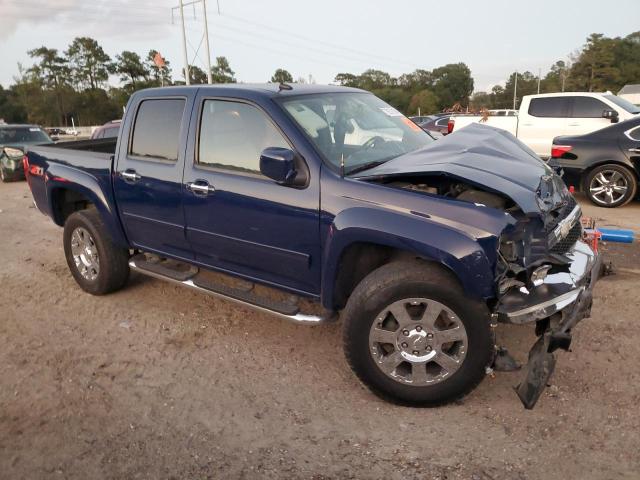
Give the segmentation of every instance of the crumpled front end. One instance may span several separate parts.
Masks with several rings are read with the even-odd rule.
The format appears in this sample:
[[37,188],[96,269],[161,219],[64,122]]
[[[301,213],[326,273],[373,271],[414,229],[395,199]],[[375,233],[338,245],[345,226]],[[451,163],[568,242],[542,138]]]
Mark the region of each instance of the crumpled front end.
[[[555,366],[554,352],[558,349],[568,350],[571,343],[571,330],[581,320],[589,316],[592,302],[592,292],[601,270],[601,257],[583,239],[580,208],[570,196],[554,209],[549,209],[538,230],[523,224],[517,225],[511,236],[507,235],[502,240],[499,269],[500,273],[498,300],[493,311],[494,319],[504,323],[521,324],[536,322],[536,334],[539,338],[531,349],[523,380],[515,389],[525,408],[533,408],[547,384]],[[522,236],[517,233],[522,230],[529,230],[531,235]],[[520,239],[518,245],[512,240],[514,236]]]

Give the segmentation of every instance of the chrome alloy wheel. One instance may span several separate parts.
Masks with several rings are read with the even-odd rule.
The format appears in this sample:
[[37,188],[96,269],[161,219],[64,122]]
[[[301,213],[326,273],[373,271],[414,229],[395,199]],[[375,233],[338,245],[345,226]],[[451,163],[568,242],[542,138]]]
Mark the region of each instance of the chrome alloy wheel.
[[627,180],[624,175],[615,170],[603,170],[593,177],[589,186],[589,190],[592,197],[599,203],[608,205],[612,205],[621,201],[626,194],[629,187]]
[[447,379],[461,367],[468,349],[468,339],[466,330],[462,321],[451,309],[436,301],[424,298],[410,298],[394,302],[379,313],[370,330],[369,339],[370,352],[377,366],[389,377],[403,384],[418,386],[432,385]]
[[71,237],[71,250],[74,262],[78,270],[85,279],[91,281],[96,279],[100,271],[98,251],[93,238],[85,228],[78,227],[73,230]]

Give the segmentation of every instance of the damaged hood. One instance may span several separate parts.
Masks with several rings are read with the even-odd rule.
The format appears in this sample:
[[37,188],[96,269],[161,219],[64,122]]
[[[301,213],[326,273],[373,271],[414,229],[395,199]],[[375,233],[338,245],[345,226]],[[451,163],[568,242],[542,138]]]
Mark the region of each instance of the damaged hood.
[[517,204],[525,214],[543,214],[565,203],[569,193],[561,178],[554,173],[533,151],[506,131],[480,124],[472,124],[431,144],[424,148],[401,156],[358,174],[357,178],[386,177],[426,174],[444,175],[455,177],[507,196]]

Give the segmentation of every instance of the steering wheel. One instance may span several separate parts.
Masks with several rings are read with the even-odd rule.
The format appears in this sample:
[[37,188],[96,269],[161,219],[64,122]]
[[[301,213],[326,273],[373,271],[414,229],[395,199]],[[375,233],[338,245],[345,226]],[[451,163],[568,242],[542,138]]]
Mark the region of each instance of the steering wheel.
[[380,142],[380,144],[386,143],[386,141],[383,137],[379,136],[375,136],[370,138],[362,145],[361,150],[371,149],[372,148],[376,148]]

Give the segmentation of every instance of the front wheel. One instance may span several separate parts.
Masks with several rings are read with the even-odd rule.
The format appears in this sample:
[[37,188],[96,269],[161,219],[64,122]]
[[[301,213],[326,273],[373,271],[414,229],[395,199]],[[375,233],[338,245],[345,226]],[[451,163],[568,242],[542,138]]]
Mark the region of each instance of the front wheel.
[[494,344],[487,307],[480,302],[467,299],[454,276],[441,267],[416,260],[395,262],[382,266],[365,278],[352,294],[345,309],[344,344],[346,357],[357,376],[377,395],[398,403],[419,406],[436,406],[451,402],[467,394],[479,384],[493,358]]
[[623,206],[634,198],[636,193],[637,185],[636,179],[633,173],[621,165],[609,164],[598,166],[588,174],[586,181],[586,193],[591,202],[598,206],[609,208]]
[[109,234],[97,210],[83,210],[71,214],[66,221],[64,227],[63,241],[65,254],[68,266],[75,280],[83,290],[95,295],[102,295],[120,289],[127,281],[129,274],[129,251],[125,248],[118,247],[111,240]]

